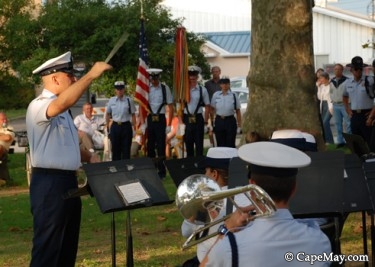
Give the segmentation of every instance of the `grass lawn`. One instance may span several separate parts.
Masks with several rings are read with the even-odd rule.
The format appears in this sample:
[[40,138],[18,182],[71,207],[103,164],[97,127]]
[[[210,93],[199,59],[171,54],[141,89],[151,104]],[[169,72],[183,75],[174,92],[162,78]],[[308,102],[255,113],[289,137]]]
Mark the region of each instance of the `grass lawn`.
[[[180,250],[184,240],[180,233],[182,218],[174,204],[140,209],[130,211],[132,225],[134,266],[159,266],[168,267],[177,266],[195,254],[195,247],[185,251]],[[32,218],[30,213],[29,198],[24,166],[25,154],[11,154],[9,163],[10,173],[13,180],[10,184],[0,189],[0,267],[28,266],[30,257],[32,234]],[[87,196],[82,197],[83,209],[81,225],[80,240],[76,266],[89,267],[112,266],[111,249],[111,224],[112,214],[102,214],[94,198]],[[345,224],[341,240],[342,254],[363,254],[361,219],[361,213],[354,213],[349,215]],[[126,266],[126,221],[128,212],[115,212],[116,230],[116,258],[118,266]],[[174,199],[176,188],[168,175],[163,183],[171,200]],[[370,219],[367,218],[368,241],[370,239]],[[346,266],[363,266],[363,263],[347,263]],[[370,240],[368,246],[371,251]]]

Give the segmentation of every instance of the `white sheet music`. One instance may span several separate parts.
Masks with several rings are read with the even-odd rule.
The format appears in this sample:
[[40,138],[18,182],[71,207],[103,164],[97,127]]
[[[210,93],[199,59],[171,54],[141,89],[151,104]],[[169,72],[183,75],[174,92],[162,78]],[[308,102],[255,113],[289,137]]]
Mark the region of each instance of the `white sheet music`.
[[134,182],[117,186],[118,190],[126,203],[129,204],[140,203],[148,201],[150,197],[148,193],[139,181],[135,182]]

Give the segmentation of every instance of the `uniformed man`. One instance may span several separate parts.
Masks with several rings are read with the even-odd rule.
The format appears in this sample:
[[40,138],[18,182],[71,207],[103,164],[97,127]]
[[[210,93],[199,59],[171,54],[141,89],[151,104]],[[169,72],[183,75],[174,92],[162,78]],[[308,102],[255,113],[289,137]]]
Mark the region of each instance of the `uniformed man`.
[[209,100],[211,101],[213,94],[218,91],[221,91],[220,83],[219,82],[220,80],[221,70],[219,66],[213,66],[211,69],[212,78],[209,80],[205,82],[205,86],[208,92],[209,96]]
[[[136,122],[135,111],[136,111],[133,99],[125,95],[125,81],[116,81],[114,84],[116,96],[110,98],[107,105],[105,117],[106,121],[106,125],[110,125],[109,134],[112,148],[112,160],[130,159],[131,146],[132,142],[133,135],[135,134],[135,128]],[[112,120],[111,125],[110,123],[110,119]]]
[[[273,215],[266,217],[259,217],[255,219],[248,213],[255,207],[251,206],[242,207],[235,212],[231,216],[220,229],[220,234],[216,240],[217,241],[203,261],[200,266],[210,266],[221,267],[232,266],[233,258],[238,260],[238,266],[249,266],[249,262],[254,266],[285,266],[285,255],[289,255],[287,266],[302,266],[297,254],[302,252],[306,255],[322,255],[331,253],[331,248],[329,240],[316,223],[308,223],[295,220],[288,209],[289,201],[296,189],[296,179],[298,168],[308,166],[312,160],[305,153],[291,147],[278,143],[261,141],[245,145],[239,148],[238,154],[241,159],[250,163],[251,173],[250,183],[257,185],[266,191],[273,200],[277,209]],[[331,262],[325,260],[314,262],[314,266],[330,266]],[[235,248],[234,243],[237,248],[237,254]]]
[[[206,157],[202,161],[198,163],[198,167],[205,170],[205,175],[218,183],[218,184],[222,190],[228,189],[229,167],[231,159],[238,156],[238,152],[236,148],[222,147],[214,147],[208,149]],[[190,259],[183,264],[183,266],[199,266],[200,261],[202,261],[213,244],[214,239],[209,239],[197,244],[197,254],[194,258]],[[204,225],[205,222],[199,221],[194,216],[183,221],[181,228],[182,235],[187,238],[195,231]],[[212,220],[217,220],[223,218],[226,214],[226,201],[217,216]],[[219,225],[216,225],[209,228],[208,232],[203,232],[202,235],[212,234],[218,229]]]
[[[237,95],[230,90],[230,80],[227,76],[220,79],[221,91],[215,92],[212,98],[211,103],[211,117],[215,116],[214,131],[217,143],[217,146],[231,147],[235,147],[236,134],[241,132],[241,121],[240,102]],[[236,117],[233,115],[236,114]]]
[[[146,70],[148,71],[150,77],[149,100],[149,109],[150,111],[147,117],[147,156],[154,159],[158,170],[158,175],[162,180],[166,175],[166,169],[164,164],[166,144],[166,133],[169,133],[171,129],[171,124],[174,111],[173,104],[173,98],[170,90],[168,86],[160,82],[160,77],[161,69],[151,68]],[[169,111],[167,115],[170,117],[166,121],[166,111],[165,106],[168,105]],[[157,150],[157,160],[156,158],[156,154],[155,150]],[[168,120],[168,126],[166,123]]]
[[2,186],[6,184],[6,180],[10,179],[9,178],[9,173],[6,164],[9,149],[11,145],[15,138],[15,134],[13,129],[14,128],[8,125],[8,120],[6,115],[4,112],[0,112],[0,165],[3,164],[4,169],[4,173],[0,171],[0,186]]
[[111,69],[111,66],[103,62],[96,62],[91,70],[77,81],[74,74],[71,51],[47,61],[32,72],[41,76],[44,88],[41,94],[29,104],[26,116],[26,123],[30,149],[32,169],[32,177],[30,187],[30,196],[31,210],[33,217],[33,245],[30,267],[51,266],[57,266],[74,267],[77,253],[81,214],[81,202],[80,198],[65,199],[61,196],[68,191],[78,187],[76,172],[81,162],[78,137],[78,133],[68,109],[76,103],[89,86],[93,80],[101,76],[104,71]]
[[[190,93],[190,102],[185,104],[184,112],[183,117],[183,121],[186,126],[185,131],[184,140],[186,147],[187,157],[194,157],[194,145],[195,147],[195,156],[203,156],[203,149],[204,135],[205,131],[210,130],[208,123],[210,107],[209,102],[209,96],[206,88],[198,84],[198,76],[202,70],[197,66],[188,66],[188,73]],[[203,112],[203,107],[205,107],[204,115]]]
[[373,78],[363,75],[363,68],[369,65],[363,63],[363,59],[358,56],[351,59],[351,64],[346,65],[351,68],[351,71],[354,77],[350,79],[345,83],[345,87],[343,93],[343,101],[345,109],[348,114],[350,118],[350,122],[352,134],[361,135],[373,152],[375,148],[371,146],[371,136],[372,128],[371,123],[366,125],[366,121],[369,119],[373,119],[370,115],[371,110],[374,105],[374,101],[368,95],[366,91],[366,83],[369,83],[369,86],[373,86],[374,82]]

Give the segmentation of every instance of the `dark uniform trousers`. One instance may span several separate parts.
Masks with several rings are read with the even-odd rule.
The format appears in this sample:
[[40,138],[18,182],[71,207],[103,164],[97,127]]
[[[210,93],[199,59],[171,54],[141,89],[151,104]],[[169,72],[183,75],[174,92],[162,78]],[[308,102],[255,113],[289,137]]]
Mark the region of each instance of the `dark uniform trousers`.
[[32,257],[30,267],[39,267],[43,266],[54,267],[75,267],[76,256],[78,245],[81,216],[81,198],[63,199],[63,196],[68,190],[77,188],[77,178],[74,171],[67,171],[47,169],[33,170],[30,190],[31,211],[34,217],[33,226],[34,236],[33,240]]
[[203,117],[201,113],[195,115],[195,123],[190,121],[190,115],[186,114],[184,114],[183,119],[183,121],[186,126],[185,131],[184,140],[186,147],[187,158],[188,157],[193,157],[194,155],[194,146],[195,144],[196,154],[195,156],[203,156],[203,152],[204,130],[204,121]]
[[110,133],[110,137],[112,148],[112,160],[115,160],[130,159],[131,144],[132,142],[133,135],[131,123],[128,121],[126,122],[113,122],[111,126]]
[[[148,157],[155,159],[156,166],[158,169],[158,173],[160,177],[166,177],[166,169],[164,163],[165,157],[165,153],[166,141],[165,143],[166,135],[166,119],[165,114],[151,115],[151,114],[147,116],[147,153]],[[156,160],[156,149],[158,157]],[[158,119],[155,118],[158,117]]]
[[371,151],[375,151],[373,146],[371,143],[371,139],[372,129],[373,127],[366,126],[366,118],[367,120],[366,114],[367,114],[372,110],[368,109],[370,110],[362,110],[359,112],[352,110],[351,125],[352,134],[354,134],[362,136],[365,141],[368,145],[370,147]]
[[237,131],[237,124],[236,119],[233,115],[231,116],[222,116],[216,115],[215,120],[215,124],[214,131],[218,147],[231,147],[235,148],[236,135]]

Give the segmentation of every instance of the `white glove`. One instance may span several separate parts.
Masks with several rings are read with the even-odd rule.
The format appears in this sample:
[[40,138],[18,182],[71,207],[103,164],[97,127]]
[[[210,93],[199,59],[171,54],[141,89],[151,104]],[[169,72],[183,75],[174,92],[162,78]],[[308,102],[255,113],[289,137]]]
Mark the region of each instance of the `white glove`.
[[207,127],[207,131],[210,132],[213,130],[212,126],[210,125],[205,126]]
[[205,135],[208,131],[208,126],[206,124],[204,127],[204,133]]
[[171,132],[171,126],[167,126],[165,132],[167,134]]
[[145,134],[146,126],[146,124],[142,124],[139,128],[142,132],[143,136]]
[[241,127],[237,127],[237,134],[241,134],[242,132],[242,131]]

